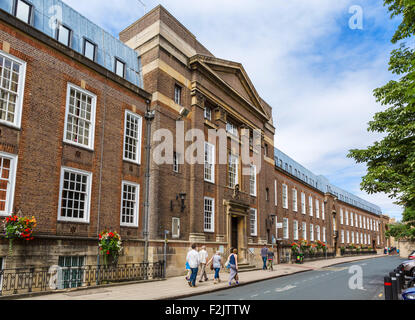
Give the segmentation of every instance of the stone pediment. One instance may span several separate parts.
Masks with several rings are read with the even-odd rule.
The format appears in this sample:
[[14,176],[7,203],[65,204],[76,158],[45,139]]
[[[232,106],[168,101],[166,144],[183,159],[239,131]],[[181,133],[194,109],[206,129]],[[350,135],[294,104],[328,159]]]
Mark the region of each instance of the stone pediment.
[[237,95],[254,109],[268,119],[271,117],[262,105],[262,101],[242,65],[238,63],[209,56],[199,55],[195,55],[190,60],[190,65],[195,65],[196,61],[202,66],[213,76],[229,90],[230,90]]

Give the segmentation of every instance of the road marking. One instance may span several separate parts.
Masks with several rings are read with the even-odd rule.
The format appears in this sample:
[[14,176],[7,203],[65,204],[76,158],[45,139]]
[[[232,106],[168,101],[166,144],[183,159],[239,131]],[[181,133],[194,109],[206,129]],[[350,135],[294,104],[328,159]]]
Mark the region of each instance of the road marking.
[[264,292],[265,294],[270,293],[270,290],[268,290]]
[[296,286],[288,285],[286,287],[280,288],[276,288],[275,291],[278,292],[282,292],[290,290],[294,288],[296,288]]
[[377,296],[382,297],[383,295],[383,293],[381,293]]
[[257,294],[253,295],[252,294],[251,298],[256,297],[259,295]]

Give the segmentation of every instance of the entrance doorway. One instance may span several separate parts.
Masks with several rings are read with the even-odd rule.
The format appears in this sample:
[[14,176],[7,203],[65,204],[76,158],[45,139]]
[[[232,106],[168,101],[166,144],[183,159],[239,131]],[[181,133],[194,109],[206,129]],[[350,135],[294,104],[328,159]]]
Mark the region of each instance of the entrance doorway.
[[238,218],[236,217],[232,217],[231,220],[231,247],[239,249],[238,248]]

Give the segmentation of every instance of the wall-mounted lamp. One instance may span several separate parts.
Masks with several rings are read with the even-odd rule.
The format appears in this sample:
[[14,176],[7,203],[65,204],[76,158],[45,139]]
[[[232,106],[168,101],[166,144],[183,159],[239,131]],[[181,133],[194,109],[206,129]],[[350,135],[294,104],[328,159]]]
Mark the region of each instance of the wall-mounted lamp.
[[[180,200],[181,204],[181,212],[183,212],[186,207],[184,204],[185,199],[186,197],[186,193],[178,193],[180,194],[176,195],[176,201],[179,200]],[[170,208],[172,212],[173,210],[173,200],[171,200],[170,204]]]

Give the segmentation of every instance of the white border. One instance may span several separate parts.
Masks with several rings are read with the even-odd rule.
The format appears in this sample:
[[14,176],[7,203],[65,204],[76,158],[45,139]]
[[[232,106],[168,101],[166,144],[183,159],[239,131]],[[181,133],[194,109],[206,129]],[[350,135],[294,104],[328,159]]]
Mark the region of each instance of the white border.
[[[210,180],[205,177],[205,174],[206,164],[204,161],[204,180],[211,183],[215,183],[215,162],[216,154],[215,145],[205,141],[204,148],[205,153],[206,153],[207,147],[211,147],[211,152],[212,152],[211,156],[212,162],[211,179]],[[177,157],[177,152],[176,155]]]
[[255,208],[250,208],[250,213],[249,220],[251,224],[251,211],[254,211],[255,213],[255,218],[254,233],[251,232],[251,228],[250,231],[250,235],[253,236],[257,236],[257,226],[258,222],[257,209]]

